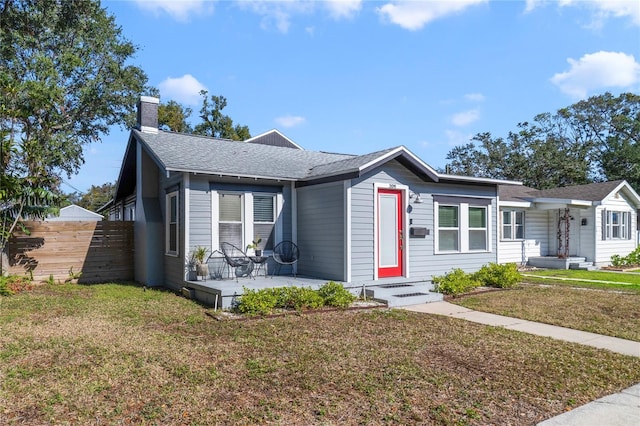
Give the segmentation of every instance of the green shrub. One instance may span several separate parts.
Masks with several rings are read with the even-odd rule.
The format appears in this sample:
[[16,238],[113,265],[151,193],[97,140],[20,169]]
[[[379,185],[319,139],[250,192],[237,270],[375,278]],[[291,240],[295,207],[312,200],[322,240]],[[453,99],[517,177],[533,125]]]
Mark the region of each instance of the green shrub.
[[513,263],[502,264],[490,263],[483,266],[479,271],[474,274],[474,278],[482,284],[480,285],[499,288],[510,288],[515,286],[523,280],[521,275],[517,269],[517,265]]
[[329,306],[345,308],[349,306],[357,298],[353,294],[346,290],[342,284],[333,281],[329,281],[318,290],[319,296],[324,300],[324,305]]
[[339,284],[331,281],[322,286],[318,291],[312,289],[308,287],[299,287],[293,286],[289,287],[269,288],[258,290],[251,290],[243,287],[243,293],[235,309],[239,313],[250,315],[267,315],[272,313],[276,309],[295,310],[300,311],[306,309],[316,309],[324,306],[347,307],[357,298]]
[[435,285],[436,291],[453,296],[465,293],[479,286],[481,284],[475,279],[473,274],[467,274],[461,268],[456,268],[442,276],[435,276],[431,279]]
[[290,287],[285,287],[273,289],[278,293],[277,298],[278,301],[276,305],[277,308],[286,309],[294,309],[298,311],[305,309],[316,309],[323,306],[323,300],[317,292],[307,287],[297,287],[294,286]]
[[277,294],[273,291],[274,289],[253,290],[243,287],[243,293],[236,308],[237,311],[243,314],[252,315],[267,315],[273,312],[277,304],[278,300]]
[[626,256],[614,255],[611,256],[611,261],[612,265],[616,267],[635,266],[640,265],[640,246],[639,246]]

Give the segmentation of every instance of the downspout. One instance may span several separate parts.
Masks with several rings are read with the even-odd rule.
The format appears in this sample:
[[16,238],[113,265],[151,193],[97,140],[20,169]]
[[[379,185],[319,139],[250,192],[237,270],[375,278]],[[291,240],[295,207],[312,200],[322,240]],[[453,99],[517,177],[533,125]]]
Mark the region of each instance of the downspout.
[[[291,195],[291,238],[293,243],[297,245],[298,244],[297,237],[297,192],[294,181],[291,181],[290,185]],[[293,266],[294,272],[296,275],[298,271],[297,266],[297,262]]]

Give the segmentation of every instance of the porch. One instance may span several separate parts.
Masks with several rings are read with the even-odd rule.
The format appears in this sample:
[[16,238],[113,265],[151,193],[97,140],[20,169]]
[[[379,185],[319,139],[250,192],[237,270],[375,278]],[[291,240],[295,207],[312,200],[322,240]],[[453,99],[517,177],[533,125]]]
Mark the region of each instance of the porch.
[[[316,290],[331,280],[314,277],[277,275],[265,277],[261,275],[254,278],[244,277],[236,279],[185,281],[183,288],[184,295],[217,309],[229,309],[237,303],[245,288],[252,290],[257,290],[269,288],[294,286],[299,287],[309,287]],[[442,294],[433,291],[434,287],[430,281],[398,277],[366,281],[343,283],[345,288],[358,297],[365,293],[368,299],[374,299],[386,303],[390,307],[406,306],[443,300]]]
[[528,265],[535,267],[549,269],[584,269],[589,270],[596,269],[592,262],[587,262],[585,257],[569,256],[571,257],[564,258],[556,256],[542,256],[538,257],[528,257]]

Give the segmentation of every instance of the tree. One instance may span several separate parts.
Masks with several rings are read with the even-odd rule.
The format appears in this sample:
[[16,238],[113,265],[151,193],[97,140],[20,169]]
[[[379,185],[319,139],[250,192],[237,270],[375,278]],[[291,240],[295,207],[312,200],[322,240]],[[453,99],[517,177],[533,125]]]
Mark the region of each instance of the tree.
[[91,185],[91,188],[80,197],[76,204],[88,210],[95,211],[109,202],[113,198],[113,194],[116,188],[114,184],[110,183],[106,183],[101,185]]
[[187,120],[192,113],[192,108],[184,107],[176,101],[171,100],[165,104],[160,104],[158,108],[158,123],[160,129],[183,133],[192,133],[192,129]]
[[92,185],[87,192],[82,195],[76,204],[82,207],[95,212],[96,211],[112,199],[115,191],[115,185],[111,183],[106,183],[102,185]]
[[140,68],[127,64],[137,48],[123,37],[114,19],[95,1],[33,0],[0,0],[0,122],[2,136],[2,180],[0,189],[2,216],[0,239],[0,250],[6,246],[6,239],[28,209],[34,208],[30,217],[44,216],[46,208],[56,204],[59,198],[55,194],[58,190],[63,173],[70,177],[83,163],[83,146],[98,140],[112,125],[123,124],[128,113],[132,112],[146,81],[146,76]]
[[447,155],[448,162],[447,169],[450,173],[482,176],[503,179],[522,180],[525,185],[540,189],[586,183],[604,180],[627,179],[636,189],[640,189],[640,146],[638,142],[640,131],[640,96],[628,93],[615,97],[607,92],[559,110],[556,114],[545,113],[537,115],[532,122],[519,123],[517,131],[511,131],[505,139],[492,137],[490,133],[478,133],[468,145],[453,148]]
[[223,114],[222,111],[227,105],[227,99],[223,96],[218,96],[212,95],[209,102],[207,90],[203,90],[199,93],[203,96],[203,103],[200,112],[201,123],[196,125],[193,132],[196,134],[240,141],[248,139],[251,137],[248,126],[233,125],[233,120],[228,116]]

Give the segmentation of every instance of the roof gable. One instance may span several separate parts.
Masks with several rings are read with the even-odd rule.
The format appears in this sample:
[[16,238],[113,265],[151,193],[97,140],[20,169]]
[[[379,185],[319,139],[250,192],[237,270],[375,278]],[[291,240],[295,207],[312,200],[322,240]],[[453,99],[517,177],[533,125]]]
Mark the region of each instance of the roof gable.
[[283,147],[297,149],[304,149],[276,129],[273,129],[253,137],[244,141],[246,143],[253,143],[260,144]]

